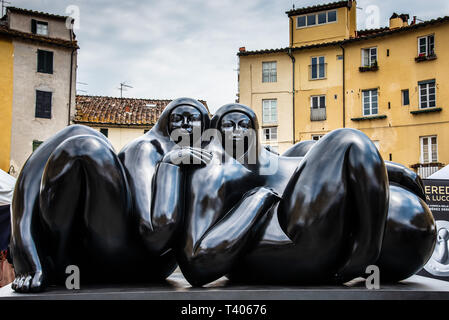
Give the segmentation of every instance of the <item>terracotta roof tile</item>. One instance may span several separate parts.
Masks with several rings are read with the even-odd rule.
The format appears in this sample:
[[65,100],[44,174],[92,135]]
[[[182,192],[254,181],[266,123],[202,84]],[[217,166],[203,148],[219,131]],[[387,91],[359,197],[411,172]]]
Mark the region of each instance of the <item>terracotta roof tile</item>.
[[9,6],[11,7],[7,7],[7,10],[12,12],[17,13],[35,16],[45,17],[50,18],[62,20],[65,20],[69,17],[65,16],[52,14],[43,12],[35,11],[27,9],[19,8]]
[[342,1],[330,3],[319,5],[312,6],[295,9],[290,10],[285,12],[289,17],[291,16],[310,13],[327,10],[335,9],[343,7],[352,7],[352,1],[350,0],[348,1]]
[[275,53],[287,52],[290,50],[294,52],[309,49],[331,46],[339,46],[369,39],[373,39],[379,37],[387,36],[404,32],[412,31],[418,29],[437,24],[445,23],[449,22],[449,16],[446,16],[415,24],[399,28],[393,29],[386,27],[377,29],[373,29],[363,30],[357,31],[357,36],[339,41],[326,42],[303,46],[290,48],[267,49],[251,51],[240,51],[236,54],[239,56],[244,56]]
[[[150,127],[155,124],[163,110],[172,100],[141,99],[108,97],[100,96],[92,96],[76,95],[76,112],[74,122],[81,124],[95,124],[123,126],[141,126]],[[202,103],[208,108],[206,101],[198,100]]]
[[4,25],[0,25],[0,35],[11,36],[9,37],[18,38],[24,40],[42,43],[59,46],[68,48],[79,49],[78,44],[77,46],[77,41],[71,41],[62,39],[45,37],[45,36],[36,35],[31,33],[27,33],[15,30],[10,29]]

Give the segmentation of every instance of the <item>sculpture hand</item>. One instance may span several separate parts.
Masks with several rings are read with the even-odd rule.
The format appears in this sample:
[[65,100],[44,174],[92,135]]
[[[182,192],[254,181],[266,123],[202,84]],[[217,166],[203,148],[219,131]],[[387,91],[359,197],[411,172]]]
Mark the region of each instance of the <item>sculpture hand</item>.
[[212,159],[212,155],[211,153],[201,149],[189,147],[182,147],[184,148],[175,149],[167,153],[163,158],[162,162],[171,164],[176,165],[197,165],[204,166],[208,164]]
[[395,183],[400,186],[407,189],[425,201],[424,185],[420,177],[414,172],[403,165],[388,161],[385,161],[386,168],[388,173],[388,177],[390,184]]

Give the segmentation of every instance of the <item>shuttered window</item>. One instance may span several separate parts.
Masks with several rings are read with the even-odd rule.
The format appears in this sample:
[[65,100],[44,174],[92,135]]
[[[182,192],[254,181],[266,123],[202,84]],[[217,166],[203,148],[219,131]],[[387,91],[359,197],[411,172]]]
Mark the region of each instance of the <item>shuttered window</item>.
[[32,148],[33,153],[43,142],[44,141],[34,140],[33,139]]
[[50,51],[38,50],[37,55],[37,71],[41,73],[44,73],[53,74],[53,52]]
[[100,130],[100,134],[101,132],[104,136],[108,137],[108,129],[106,128],[101,128]]
[[35,117],[38,118],[42,118],[51,119],[51,114],[52,96],[52,92],[41,91],[37,90],[36,93],[36,104]]

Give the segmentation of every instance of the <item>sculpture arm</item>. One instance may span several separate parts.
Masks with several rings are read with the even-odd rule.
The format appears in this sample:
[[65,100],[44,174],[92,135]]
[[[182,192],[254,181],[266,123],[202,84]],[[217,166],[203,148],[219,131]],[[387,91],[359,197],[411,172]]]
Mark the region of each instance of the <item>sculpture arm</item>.
[[125,168],[132,196],[133,208],[133,213],[139,233],[147,249],[154,255],[160,255],[170,249],[182,218],[180,204],[182,193],[182,176],[181,169],[177,166],[170,164],[161,162],[163,157],[164,151],[157,141],[147,139],[139,138],[128,145],[120,152],[119,157]]
[[178,259],[182,272],[188,281],[193,285],[200,286],[215,280],[229,273],[236,260],[243,254],[252,243],[263,218],[269,210],[280,198],[272,191],[266,188],[261,187],[251,191],[244,195],[241,201],[234,207],[220,220],[207,230],[192,246],[187,245],[179,252]]
[[161,254],[171,248],[173,244],[183,217],[182,213],[183,205],[183,192],[182,188],[183,182],[183,176],[180,167],[166,163],[160,163],[157,167],[153,183],[153,188],[151,214],[151,221],[141,221],[139,228],[140,233],[147,247],[154,253]]

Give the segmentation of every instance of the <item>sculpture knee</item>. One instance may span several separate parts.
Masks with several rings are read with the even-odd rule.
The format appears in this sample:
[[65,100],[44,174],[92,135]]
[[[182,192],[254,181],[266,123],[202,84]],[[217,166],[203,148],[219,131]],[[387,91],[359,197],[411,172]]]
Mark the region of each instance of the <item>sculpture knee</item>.
[[85,192],[86,174],[91,173],[91,178],[95,180],[96,176],[104,175],[103,169],[107,166],[111,165],[114,160],[111,148],[104,141],[97,137],[88,135],[82,135],[69,138],[62,143],[53,151],[48,160],[42,176],[40,195],[40,207],[42,216],[50,230],[63,230],[70,227],[71,221],[68,217],[73,214],[76,209],[85,203],[79,200]]
[[390,202],[388,215],[388,219],[382,246],[381,254],[377,263],[380,269],[382,280],[398,281],[409,277],[417,272],[425,265],[432,255],[436,243],[437,235],[436,225],[430,210],[423,200],[416,195],[406,189],[399,186],[394,185],[390,187]]

